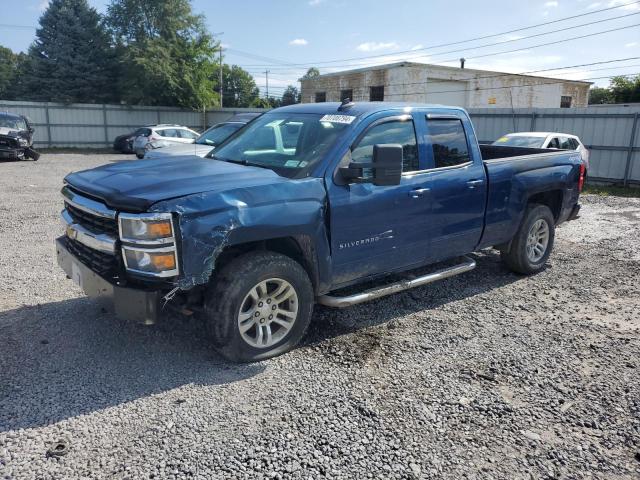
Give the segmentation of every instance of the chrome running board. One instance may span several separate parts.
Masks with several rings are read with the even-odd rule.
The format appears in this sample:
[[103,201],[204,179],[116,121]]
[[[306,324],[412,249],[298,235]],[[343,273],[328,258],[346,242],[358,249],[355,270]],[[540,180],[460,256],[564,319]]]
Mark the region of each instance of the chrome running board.
[[409,280],[404,280],[385,286],[368,290],[353,295],[342,297],[327,295],[322,295],[317,298],[317,303],[330,307],[343,308],[399,292],[431,283],[473,270],[476,266],[475,260],[465,256],[463,263],[431,273]]

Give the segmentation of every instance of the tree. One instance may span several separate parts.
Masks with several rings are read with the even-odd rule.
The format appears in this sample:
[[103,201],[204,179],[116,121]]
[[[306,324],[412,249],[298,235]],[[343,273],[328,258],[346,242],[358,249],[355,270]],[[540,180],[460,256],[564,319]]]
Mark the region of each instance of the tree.
[[95,9],[89,6],[86,0],[52,0],[39,21],[40,25],[36,32],[36,39],[30,48],[24,67],[24,82],[19,93],[22,98],[33,100],[70,102],[98,102],[111,100],[115,95],[113,86],[115,82],[114,60],[113,51],[110,47],[109,38],[101,23],[99,15]]
[[613,77],[608,88],[602,88],[598,87],[590,89],[589,100],[589,104],[595,104],[608,103],[612,104],[629,103],[633,103],[640,102],[640,75],[633,77],[621,76]]
[[640,74],[634,77],[618,76],[611,79],[610,85],[611,95],[615,103],[633,103],[640,102]]
[[219,102],[218,94],[214,90],[215,56],[218,46],[206,29],[203,16],[193,14],[189,0],[113,0],[107,10],[106,24],[121,55],[121,87],[124,99],[130,103],[152,105],[175,105],[199,110],[210,107]]
[[302,78],[303,79],[313,79],[319,76],[320,74],[318,68],[314,67],[310,67]]
[[[251,107],[259,95],[259,90],[256,85],[254,78],[247,71],[236,65],[230,66],[223,63],[223,107]],[[213,78],[216,84],[215,90],[220,93],[219,77],[220,67],[218,63],[214,69],[214,74]]]
[[282,106],[291,105],[300,102],[300,95],[297,87],[292,85],[288,85],[284,91],[282,97]]
[[162,38],[166,40],[171,40],[177,38],[190,38],[202,36],[206,31],[203,15],[193,15],[190,0],[112,0],[107,8],[106,23],[115,41],[125,45],[144,42],[153,39]]
[[12,100],[16,98],[16,93],[20,84],[20,78],[18,74],[25,60],[25,54],[22,53],[16,54],[10,49],[5,47],[0,46],[0,99]]
[[588,103],[591,104],[600,104],[611,103],[611,91],[607,88],[595,87],[590,89]]

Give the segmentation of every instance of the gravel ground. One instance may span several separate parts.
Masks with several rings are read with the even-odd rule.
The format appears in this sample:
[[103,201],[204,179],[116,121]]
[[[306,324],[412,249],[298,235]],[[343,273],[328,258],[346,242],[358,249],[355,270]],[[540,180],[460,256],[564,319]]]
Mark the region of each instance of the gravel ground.
[[[2,478],[385,478],[508,479],[572,478],[638,479],[640,470],[640,200],[584,196],[582,219],[560,227],[548,269],[533,277],[518,277],[502,267],[495,251],[478,254],[476,271],[435,284],[342,311],[318,308],[306,343],[290,354],[254,365],[229,365],[212,351],[197,322],[166,322],[151,328],[127,324],[102,310],[99,304],[87,299],[56,267],[52,240],[62,231],[59,221],[61,178],[68,172],[130,157],[114,155],[46,154],[39,162],[0,163],[0,474]],[[68,442],[66,456],[46,456],[49,449],[60,439]]]

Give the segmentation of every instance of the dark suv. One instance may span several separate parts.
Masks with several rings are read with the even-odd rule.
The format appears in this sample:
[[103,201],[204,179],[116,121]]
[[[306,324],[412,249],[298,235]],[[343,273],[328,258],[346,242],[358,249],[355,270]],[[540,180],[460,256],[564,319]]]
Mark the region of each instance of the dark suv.
[[21,115],[5,112],[0,112],[0,158],[17,159],[21,159],[30,158],[37,161],[39,154],[32,148],[33,142],[33,135],[34,129],[27,118]]

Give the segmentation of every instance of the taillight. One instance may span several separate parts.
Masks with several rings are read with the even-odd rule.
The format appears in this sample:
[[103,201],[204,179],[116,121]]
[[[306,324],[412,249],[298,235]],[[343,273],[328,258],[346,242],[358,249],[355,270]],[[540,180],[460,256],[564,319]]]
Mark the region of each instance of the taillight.
[[578,184],[578,190],[580,193],[583,189],[585,178],[586,167],[584,163],[581,163],[580,166]]

